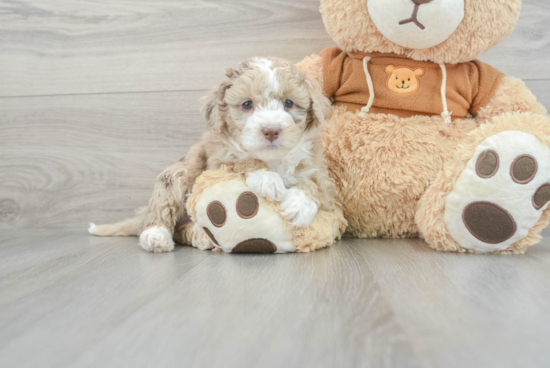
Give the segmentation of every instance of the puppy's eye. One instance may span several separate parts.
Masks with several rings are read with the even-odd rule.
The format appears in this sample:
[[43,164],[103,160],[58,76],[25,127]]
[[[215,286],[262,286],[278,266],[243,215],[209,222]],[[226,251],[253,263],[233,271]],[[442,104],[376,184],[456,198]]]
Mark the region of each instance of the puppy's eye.
[[251,101],[247,101],[243,103],[242,106],[245,110],[249,110],[253,108],[253,102]]
[[293,107],[294,106],[294,102],[290,100],[286,100],[284,103],[284,107],[289,109]]

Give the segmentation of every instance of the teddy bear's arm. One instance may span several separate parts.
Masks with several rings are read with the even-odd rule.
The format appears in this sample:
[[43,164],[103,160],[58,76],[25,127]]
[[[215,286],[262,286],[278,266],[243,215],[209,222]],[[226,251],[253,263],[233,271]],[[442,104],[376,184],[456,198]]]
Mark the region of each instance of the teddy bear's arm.
[[479,110],[476,119],[479,123],[483,123],[488,120],[491,121],[493,117],[509,112],[530,112],[542,115],[547,115],[547,111],[542,104],[538,102],[533,94],[526,86],[522,80],[511,76],[505,76],[495,94],[488,104]]

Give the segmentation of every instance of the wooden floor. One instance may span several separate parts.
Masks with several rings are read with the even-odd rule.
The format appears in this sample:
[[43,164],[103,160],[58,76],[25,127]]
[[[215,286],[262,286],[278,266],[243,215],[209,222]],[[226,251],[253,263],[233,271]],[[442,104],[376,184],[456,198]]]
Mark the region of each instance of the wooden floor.
[[[523,256],[491,256],[444,254],[430,250],[422,240],[345,240],[330,249],[307,255],[224,255],[183,247],[171,254],[151,255],[136,247],[136,238],[97,239],[86,234],[87,223],[115,221],[131,215],[134,209],[146,203],[157,173],[184,155],[205,129],[196,100],[223,77],[224,70],[252,56],[279,56],[295,61],[335,45],[324,29],[316,0],[0,0],[0,367],[245,367],[550,367],[550,230],[546,240]],[[546,107],[550,109],[550,1],[525,0],[515,34],[480,58],[508,74],[522,78]]]
[[538,245],[522,256],[459,255],[431,251],[422,240],[345,240],[328,249],[311,254],[265,255],[231,255],[182,247],[169,254],[150,254],[137,247],[137,238],[96,238],[75,230],[4,231],[0,236],[0,367],[296,367],[550,367],[550,241]]

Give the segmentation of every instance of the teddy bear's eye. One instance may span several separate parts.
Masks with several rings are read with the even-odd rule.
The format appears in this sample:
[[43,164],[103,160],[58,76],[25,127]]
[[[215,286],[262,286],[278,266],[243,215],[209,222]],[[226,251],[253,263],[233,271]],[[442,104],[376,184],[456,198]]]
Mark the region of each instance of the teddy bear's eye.
[[396,80],[398,80],[398,77],[396,77]]
[[410,78],[407,80],[410,81]]

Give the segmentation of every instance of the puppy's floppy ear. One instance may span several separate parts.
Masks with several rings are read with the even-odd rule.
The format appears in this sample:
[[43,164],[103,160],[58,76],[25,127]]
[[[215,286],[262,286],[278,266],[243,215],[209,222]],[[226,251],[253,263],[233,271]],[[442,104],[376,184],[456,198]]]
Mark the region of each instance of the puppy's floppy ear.
[[331,102],[324,94],[321,86],[319,82],[311,77],[308,76],[306,80],[307,85],[309,90],[311,103],[310,111],[308,111],[309,119],[308,128],[313,127],[321,127],[324,125],[326,117],[331,106]]
[[225,93],[231,86],[236,74],[234,69],[228,68],[226,71],[226,78],[221,84],[214,86],[207,95],[200,99],[201,108],[200,109],[206,120],[207,128],[210,132],[218,134],[222,132],[225,124],[225,116],[227,109],[227,105],[225,102]]

